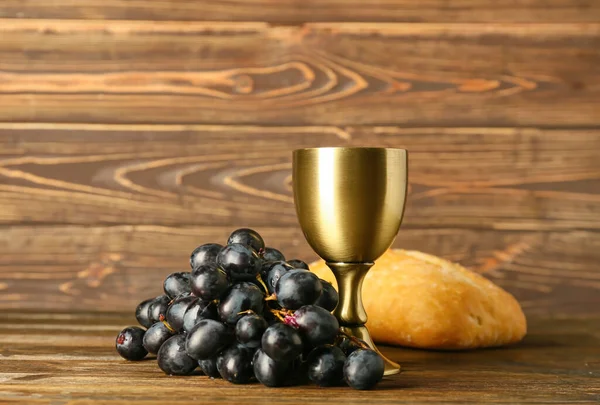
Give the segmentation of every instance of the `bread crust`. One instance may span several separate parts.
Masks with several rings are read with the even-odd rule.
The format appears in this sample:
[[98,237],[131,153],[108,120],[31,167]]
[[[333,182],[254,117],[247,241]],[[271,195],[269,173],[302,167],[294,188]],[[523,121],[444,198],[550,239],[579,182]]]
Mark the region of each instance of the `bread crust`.
[[[525,336],[527,328],[525,316],[518,302],[512,295],[482,276],[466,269],[460,265],[432,255],[416,251],[390,250],[380,258],[366,276],[363,286],[363,301],[368,317],[367,326],[376,342],[417,348],[457,350],[499,346],[518,342]],[[322,260],[309,266],[322,279],[332,282],[337,290],[337,284],[330,270]]]

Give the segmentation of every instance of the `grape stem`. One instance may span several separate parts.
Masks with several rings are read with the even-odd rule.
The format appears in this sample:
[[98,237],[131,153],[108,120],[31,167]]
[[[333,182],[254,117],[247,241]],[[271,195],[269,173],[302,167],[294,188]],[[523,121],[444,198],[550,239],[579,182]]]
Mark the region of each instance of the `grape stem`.
[[266,285],[262,279],[261,275],[259,274],[257,274],[256,277],[257,281],[261,284],[265,291],[265,295],[268,295],[268,289]]
[[165,325],[165,326],[171,333],[175,333],[176,331],[171,327],[167,321],[163,319],[163,320],[160,321]]
[[277,300],[277,297],[275,293],[274,293],[270,295],[265,298],[265,301],[273,301]]
[[280,312],[280,311],[274,309],[270,309],[270,312],[282,322],[284,322],[284,317]]
[[292,317],[294,312],[295,311],[283,309],[275,309],[269,308],[269,311],[274,315],[282,322],[286,323],[286,317]]

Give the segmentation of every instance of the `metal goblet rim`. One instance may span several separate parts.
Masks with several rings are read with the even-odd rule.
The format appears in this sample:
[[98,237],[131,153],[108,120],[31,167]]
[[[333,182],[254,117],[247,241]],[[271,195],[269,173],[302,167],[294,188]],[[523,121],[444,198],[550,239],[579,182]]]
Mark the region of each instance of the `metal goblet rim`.
[[294,153],[302,151],[323,150],[340,150],[338,151],[347,150],[364,150],[381,151],[385,150],[394,151],[400,151],[407,152],[407,149],[401,148],[377,147],[365,147],[354,146],[350,147],[315,147],[301,148],[293,150]]

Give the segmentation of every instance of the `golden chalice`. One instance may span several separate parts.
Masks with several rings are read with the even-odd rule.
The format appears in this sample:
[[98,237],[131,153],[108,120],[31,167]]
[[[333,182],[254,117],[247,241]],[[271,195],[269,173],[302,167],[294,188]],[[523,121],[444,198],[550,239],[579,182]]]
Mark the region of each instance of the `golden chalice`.
[[[339,303],[334,312],[345,332],[365,341],[372,349],[377,350],[365,325],[367,317],[362,301],[362,284],[365,276],[376,260],[392,245],[401,224],[405,205],[407,186],[407,151],[402,149],[380,148],[314,148],[295,150],[293,154],[293,182],[295,205],[300,224],[308,243],[333,271],[338,283]],[[397,374],[400,370],[399,365],[382,356],[386,364],[385,375]]]

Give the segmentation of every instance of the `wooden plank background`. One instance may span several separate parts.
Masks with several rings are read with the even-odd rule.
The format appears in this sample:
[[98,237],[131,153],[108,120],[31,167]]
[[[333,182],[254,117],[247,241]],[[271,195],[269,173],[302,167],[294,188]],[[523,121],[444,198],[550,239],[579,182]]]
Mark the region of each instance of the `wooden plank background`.
[[318,21],[333,22],[360,22],[364,21],[379,22],[599,22],[600,4],[594,0],[514,0],[496,1],[474,0],[429,0],[416,2],[411,0],[384,0],[374,1],[350,0],[198,0],[54,0],[41,2],[37,0],[3,0],[0,17],[11,18],[115,19],[140,20],[234,21],[264,21],[283,24],[299,24]]
[[313,146],[389,146],[410,150],[410,188],[405,220],[394,246],[434,253],[462,263],[482,273],[516,295],[530,316],[594,316],[600,314],[600,3],[592,0],[426,1],[390,0],[372,3],[356,0],[333,1],[75,0],[3,0],[0,7],[0,308],[111,311],[131,310],[137,301],[160,292],[160,280],[171,271],[186,269],[189,252],[198,244],[222,240],[236,227],[251,226],[263,233],[269,244],[305,261],[315,259],[298,228],[291,195],[291,149]]
[[262,22],[189,22],[22,20],[0,20],[0,120],[36,122],[197,123],[295,125],[510,126],[592,126],[597,125],[600,93],[600,24],[473,24],[309,23],[297,26],[275,26]]

